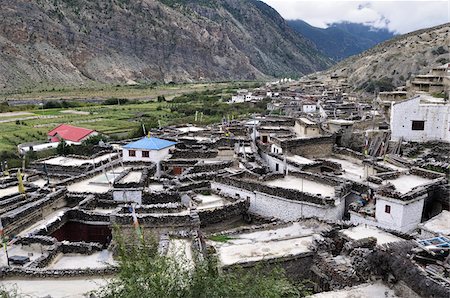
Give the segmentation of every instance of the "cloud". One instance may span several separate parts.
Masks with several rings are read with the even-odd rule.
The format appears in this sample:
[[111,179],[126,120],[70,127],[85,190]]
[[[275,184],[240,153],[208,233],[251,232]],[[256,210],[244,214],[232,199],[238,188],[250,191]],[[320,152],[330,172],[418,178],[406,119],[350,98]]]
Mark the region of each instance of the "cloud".
[[421,0],[417,1],[405,0],[390,1],[382,0],[363,1],[351,0],[344,1],[339,0],[262,0],[277,10],[285,19],[301,19],[309,23],[314,26],[325,28],[331,23],[346,21],[368,24],[380,28],[387,28],[392,31],[398,33],[405,33],[420,29],[442,24],[450,21],[450,1],[444,0]]

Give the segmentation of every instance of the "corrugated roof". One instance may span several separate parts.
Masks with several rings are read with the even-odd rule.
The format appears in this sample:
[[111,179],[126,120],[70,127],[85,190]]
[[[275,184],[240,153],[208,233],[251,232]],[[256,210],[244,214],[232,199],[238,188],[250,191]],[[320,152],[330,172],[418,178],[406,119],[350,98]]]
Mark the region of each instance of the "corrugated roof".
[[145,137],[141,139],[123,146],[123,148],[128,149],[137,149],[156,150],[160,150],[174,145],[177,143],[170,141],[153,137]]
[[[53,137],[57,136],[65,140],[74,142],[78,142],[90,134],[96,131],[93,130],[64,124],[62,124],[57,127],[49,132],[48,131],[48,136]],[[55,138],[52,138],[52,141],[59,141]]]

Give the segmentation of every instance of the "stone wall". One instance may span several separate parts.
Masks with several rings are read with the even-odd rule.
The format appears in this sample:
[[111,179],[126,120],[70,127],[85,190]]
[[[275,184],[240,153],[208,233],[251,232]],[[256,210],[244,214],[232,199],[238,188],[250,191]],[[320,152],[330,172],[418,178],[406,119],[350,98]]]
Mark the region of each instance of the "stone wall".
[[216,150],[204,150],[180,149],[176,149],[172,154],[172,159],[202,159],[213,158],[217,157],[218,151]]
[[211,163],[198,162],[193,168],[185,172],[186,174],[188,173],[190,174],[204,172],[212,172],[221,170],[232,166],[233,165],[233,161],[221,161],[223,162]]
[[229,220],[234,218],[239,217],[246,213],[248,210],[250,205],[250,201],[246,199],[243,199],[228,203],[226,205],[212,209],[197,210],[201,222],[201,226],[204,226]]
[[16,208],[2,215],[2,222],[5,234],[9,235],[13,235],[40,220],[50,212],[55,209],[61,208],[66,205],[65,199],[66,189],[59,189],[54,192],[34,198],[34,200],[26,204]]
[[[115,179],[114,184],[114,188],[141,188],[147,186],[150,179],[150,172],[149,168],[145,167],[137,167],[139,168],[135,168],[129,169],[123,172]],[[135,171],[140,171],[141,173],[140,181],[126,182],[123,180],[126,176],[132,172],[137,172]]]
[[[198,228],[200,225],[200,221],[197,213],[193,211],[189,214],[172,214],[168,216],[167,215],[153,214],[137,214],[138,221],[140,226],[145,229],[158,229],[162,228],[166,230],[174,228]],[[117,214],[111,216],[111,220],[113,225],[117,224],[121,226],[121,229],[134,229],[133,224],[133,219],[131,214]]]
[[333,135],[331,136],[324,136],[315,138],[311,138],[291,139],[281,141],[279,144],[280,147],[286,150],[291,154],[303,156],[308,158],[315,157],[329,156],[332,154],[335,143],[335,136]]
[[147,205],[163,203],[176,203],[181,201],[181,196],[179,193],[171,191],[159,191],[157,192],[143,192],[142,195],[142,204]]
[[64,278],[82,276],[109,276],[117,273],[117,267],[112,267],[89,269],[75,269],[49,270],[51,269],[43,270],[40,268],[33,268],[9,267],[0,267],[0,278],[18,277],[19,278]]
[[376,250],[370,257],[370,261],[375,274],[382,276],[386,280],[391,273],[397,281],[403,281],[411,289],[422,297],[450,297],[450,286],[430,276],[422,269],[410,258],[411,250],[418,245],[411,241],[402,241],[383,245],[381,248]]

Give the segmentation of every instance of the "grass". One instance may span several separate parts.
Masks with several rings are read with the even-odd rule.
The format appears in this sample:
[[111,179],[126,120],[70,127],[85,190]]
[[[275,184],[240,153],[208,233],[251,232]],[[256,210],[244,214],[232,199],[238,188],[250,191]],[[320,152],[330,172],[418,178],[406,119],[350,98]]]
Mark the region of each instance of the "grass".
[[[117,105],[109,105],[86,103],[81,103],[79,107],[44,109],[37,106],[21,109],[20,112],[29,112],[33,115],[10,116],[0,117],[0,154],[3,156],[17,153],[17,145],[30,142],[43,141],[47,140],[47,132],[62,123],[88,128],[113,137],[124,138],[136,133],[136,129],[144,122],[147,129],[156,127],[159,121],[162,126],[178,124],[195,123],[201,125],[220,122],[225,115],[233,115],[236,119],[258,111],[262,111],[266,108],[253,108],[243,105],[231,105],[220,103],[220,99],[229,97],[243,85],[234,83],[221,83],[209,85],[204,84],[173,86],[161,86],[159,90],[185,90],[185,88],[193,88],[190,93],[184,93],[173,101],[160,102],[139,100],[140,101],[130,101],[125,104]],[[195,122],[195,110],[204,111],[202,119]],[[77,99],[86,95],[87,90],[80,90]],[[85,112],[84,114],[63,113],[69,110]],[[118,87],[121,91],[134,89],[130,87]],[[71,96],[75,91],[68,90],[66,95]],[[207,88],[202,92],[198,92],[197,88]],[[24,93],[23,96],[28,96],[36,93]],[[42,91],[42,94],[46,94],[50,91]],[[136,89],[140,92],[147,89]],[[54,91],[56,94],[61,91]]]
[[64,99],[68,100],[75,99],[90,99],[94,98],[98,99],[119,98],[133,99],[154,100],[160,95],[164,96],[169,100],[176,96],[187,93],[200,92],[210,89],[218,89],[231,87],[234,88],[243,88],[255,83],[253,82],[222,82],[218,83],[207,83],[185,84],[163,84],[159,85],[151,84],[144,84],[131,86],[125,85],[95,85],[83,87],[49,87],[45,89],[26,89],[11,91],[0,93],[0,99],[36,99],[40,100],[45,99]]
[[235,239],[226,235],[212,235],[214,236],[210,236],[208,239],[213,241],[220,242],[224,243],[230,240]]

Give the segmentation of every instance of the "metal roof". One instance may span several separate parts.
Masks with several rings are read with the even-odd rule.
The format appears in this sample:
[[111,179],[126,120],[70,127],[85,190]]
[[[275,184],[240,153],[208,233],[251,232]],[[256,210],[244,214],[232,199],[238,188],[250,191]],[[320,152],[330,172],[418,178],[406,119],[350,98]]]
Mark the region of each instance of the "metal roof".
[[138,149],[155,150],[159,150],[172,146],[176,144],[176,142],[174,142],[166,140],[153,137],[145,137],[141,139],[123,146],[124,149]]

